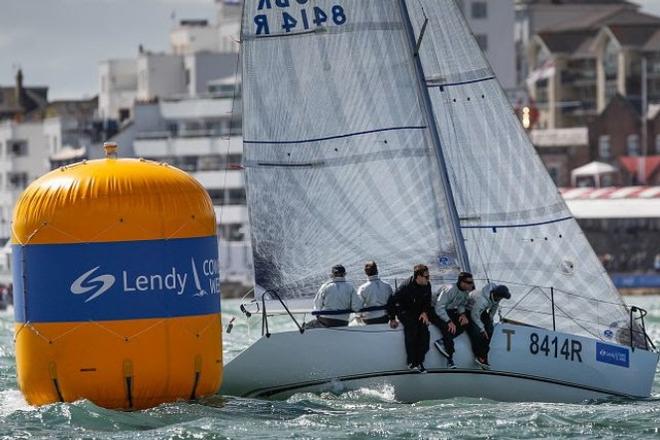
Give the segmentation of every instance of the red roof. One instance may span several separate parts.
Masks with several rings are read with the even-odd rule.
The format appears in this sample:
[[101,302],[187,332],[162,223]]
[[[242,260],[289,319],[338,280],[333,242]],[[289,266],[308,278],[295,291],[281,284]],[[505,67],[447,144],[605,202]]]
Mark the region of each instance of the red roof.
[[[644,181],[649,181],[652,176],[660,167],[660,155],[656,155],[652,156],[645,156],[645,172]],[[637,174],[639,169],[639,165],[640,157],[632,156],[619,157],[619,161],[625,170],[632,174]]]

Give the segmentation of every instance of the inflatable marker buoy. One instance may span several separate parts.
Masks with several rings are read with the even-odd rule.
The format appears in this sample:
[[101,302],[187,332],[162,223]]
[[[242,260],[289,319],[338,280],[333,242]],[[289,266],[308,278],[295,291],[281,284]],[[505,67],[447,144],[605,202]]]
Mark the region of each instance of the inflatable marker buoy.
[[21,196],[14,210],[12,240],[16,353],[18,383],[27,401],[36,405],[85,399],[107,408],[140,409],[179,399],[191,399],[215,393],[222,382],[222,351],[217,237],[214,209],[208,194],[198,182],[182,171],[164,164],[134,159],[116,159],[117,144],[105,144],[106,158],[67,166],[51,172],[32,183]]

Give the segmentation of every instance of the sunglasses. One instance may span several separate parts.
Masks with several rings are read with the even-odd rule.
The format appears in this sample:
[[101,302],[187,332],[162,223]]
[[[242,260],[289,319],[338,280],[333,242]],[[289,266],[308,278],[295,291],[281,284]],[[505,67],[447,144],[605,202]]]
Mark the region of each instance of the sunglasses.
[[462,280],[461,282],[466,284],[469,285],[474,285],[474,281],[470,280],[472,281]]

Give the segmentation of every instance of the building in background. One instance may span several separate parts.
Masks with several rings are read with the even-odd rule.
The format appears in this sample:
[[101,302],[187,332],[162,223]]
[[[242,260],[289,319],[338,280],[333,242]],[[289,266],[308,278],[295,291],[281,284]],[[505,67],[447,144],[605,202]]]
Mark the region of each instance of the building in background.
[[[5,245],[11,234],[10,225],[14,204],[27,185],[50,169],[50,157],[59,154],[64,150],[84,151],[93,144],[99,142],[103,136],[102,126],[95,117],[98,104],[97,98],[78,100],[72,100],[47,102],[47,87],[24,87],[23,82],[23,73],[19,69],[16,75],[16,84],[13,88],[5,87],[0,88],[4,105],[0,119],[0,245]],[[14,99],[6,99],[9,95]]]
[[591,188],[562,188],[562,194],[569,208],[577,220],[597,255],[619,289],[657,292],[660,285],[660,236],[660,187],[635,186],[597,189]]
[[515,50],[513,37],[515,12],[514,9],[514,0],[456,0],[474,36],[491,65],[498,80],[508,94],[512,97],[519,84],[516,77]]
[[[252,285],[252,266],[243,174],[240,167],[242,157],[240,83],[238,60],[241,0],[214,0],[217,16],[215,24],[206,20],[180,20],[170,33],[170,52],[157,54],[139,45],[134,57],[101,61],[98,68],[99,99],[48,103],[46,87],[23,87],[22,72],[14,87],[0,87],[0,182],[0,241],[9,237],[9,223],[14,201],[26,185],[49,169],[103,156],[101,142],[109,140],[119,143],[123,156],[134,156],[170,164],[186,170],[204,185],[214,203],[221,241],[220,264],[226,292],[227,281],[243,287]],[[637,5],[621,0],[456,0],[499,80],[516,106],[538,152],[557,186],[660,185],[660,18],[640,13]],[[642,111],[642,59],[647,67],[647,112]]]
[[[140,46],[136,59],[103,61],[99,67],[100,100],[98,113],[105,118],[106,125],[119,127],[119,132],[111,139],[121,146],[123,156],[134,156],[170,164],[190,173],[206,188],[215,206],[220,242],[220,271],[225,291],[233,284],[238,292],[252,285],[252,266],[244,182],[240,164],[242,159],[241,96],[238,58],[241,2],[234,0],[216,0],[217,23],[210,23],[206,20],[181,20],[170,33],[171,53],[153,53]],[[115,79],[110,76],[111,72],[114,67]],[[102,88],[112,83],[116,87]]]
[[218,225],[218,234],[221,239],[220,262],[222,281],[248,286],[252,284],[252,265],[245,189],[241,164],[242,154],[240,84],[234,76],[220,81],[208,82],[208,93],[174,98],[163,98],[153,102],[140,102],[136,104],[133,124],[134,136],[132,147],[136,156],[173,165],[189,173],[206,188],[215,208]]
[[517,84],[524,84],[533,72],[537,66],[529,67],[528,50],[536,34],[542,32],[550,32],[573,29],[589,29],[597,27],[602,20],[638,11],[639,5],[623,0],[515,0],[515,14],[514,41],[516,57],[516,72]]
[[[660,18],[641,13],[623,6],[618,12],[605,14],[597,8],[584,16],[582,21],[574,21],[555,26],[550,30],[541,30],[532,37],[527,49],[528,61],[531,71],[527,79],[530,94],[539,110],[538,128],[561,128],[587,125],[603,110],[615,95],[619,94],[641,106],[641,60],[645,55],[652,61],[660,56],[660,44],[656,43],[656,33],[660,33]],[[654,100],[660,98],[653,87],[649,96]],[[613,37],[619,35],[619,40]],[[654,80],[649,84],[654,86]]]

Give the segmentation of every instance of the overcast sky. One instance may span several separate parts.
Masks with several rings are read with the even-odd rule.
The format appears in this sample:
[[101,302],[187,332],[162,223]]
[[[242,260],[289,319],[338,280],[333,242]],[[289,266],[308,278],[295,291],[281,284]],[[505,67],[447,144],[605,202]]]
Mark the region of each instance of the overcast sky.
[[[136,56],[139,44],[152,51],[166,51],[169,47],[169,32],[176,20],[184,18],[204,18],[215,21],[213,0],[0,0],[0,84],[6,86],[13,85],[17,66],[23,68],[25,85],[45,85],[50,87],[49,98],[54,99],[91,97],[97,93],[97,62],[112,58],[131,58]],[[660,15],[660,0],[637,0],[645,11]]]

